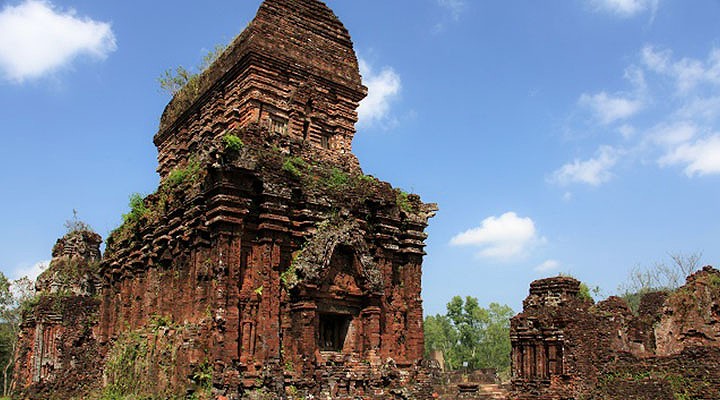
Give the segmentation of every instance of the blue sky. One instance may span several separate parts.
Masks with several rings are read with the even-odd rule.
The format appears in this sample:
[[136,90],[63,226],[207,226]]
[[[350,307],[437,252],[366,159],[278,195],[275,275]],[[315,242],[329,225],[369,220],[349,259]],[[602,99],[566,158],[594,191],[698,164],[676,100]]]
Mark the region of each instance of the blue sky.
[[[420,195],[425,201],[440,203],[440,212],[431,222],[424,268],[423,293],[426,314],[441,312],[452,295],[473,295],[483,304],[495,301],[511,305],[517,312],[532,279],[568,272],[612,295],[632,267],[666,260],[668,253],[703,252],[703,263],[717,264],[720,212],[720,3],[712,0],[571,0],[562,2],[443,0],[333,0],[328,2],[352,33],[370,95],[362,107],[354,148],[366,172]],[[119,224],[131,192],[150,193],[157,187],[156,152],[151,140],[168,97],[158,90],[157,78],[167,67],[196,65],[214,45],[231,41],[254,15],[260,0],[196,2],[103,2],[84,0],[0,1],[0,181],[4,195],[0,197],[0,270],[13,277],[36,271],[34,265],[49,259],[53,242],[64,233],[63,222],[72,217],[72,210],[104,236]]]

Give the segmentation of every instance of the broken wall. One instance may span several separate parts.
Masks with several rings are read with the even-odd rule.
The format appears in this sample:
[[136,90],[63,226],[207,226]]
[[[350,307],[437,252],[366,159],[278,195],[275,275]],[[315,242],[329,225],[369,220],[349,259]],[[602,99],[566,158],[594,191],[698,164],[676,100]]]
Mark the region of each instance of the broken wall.
[[686,285],[670,293],[647,293],[642,297],[638,313],[634,315],[623,299],[612,297],[597,304],[580,294],[580,281],[566,277],[551,278],[533,282],[522,312],[511,320],[513,384],[513,399],[636,398],[658,399],[665,398],[715,398],[691,396],[707,396],[707,387],[720,378],[717,359],[713,358],[720,344],[719,318],[717,311],[720,300],[720,272],[710,266],[688,277]]

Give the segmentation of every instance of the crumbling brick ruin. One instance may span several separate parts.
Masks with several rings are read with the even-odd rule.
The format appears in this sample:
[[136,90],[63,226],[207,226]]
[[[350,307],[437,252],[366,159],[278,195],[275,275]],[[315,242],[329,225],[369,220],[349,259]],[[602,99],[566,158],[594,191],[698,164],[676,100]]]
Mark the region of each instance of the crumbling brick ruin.
[[[106,250],[97,267],[99,237],[84,237],[86,248],[76,263],[92,267],[75,274],[72,288],[53,294],[57,279],[47,281],[41,289],[62,311],[40,303],[25,322],[17,376],[19,390],[28,398],[87,398],[133,394],[139,398],[307,398],[357,399],[429,398],[430,382],[421,362],[423,351],[421,271],[426,225],[437,208],[363,173],[351,149],[359,101],[366,96],[349,33],[332,12],[319,0],[265,0],[254,19],[211,67],[178,92],[164,111],[156,138],[161,184],[156,192],[135,203],[124,224],[108,237]],[[55,274],[71,245],[74,235],[61,239],[62,248],[47,273]]]
[[[359,103],[366,95],[350,36],[336,16],[319,0],[264,0],[255,18],[209,69],[189,82],[165,108],[154,142],[158,149],[160,188],[143,199],[134,199],[122,225],[108,236],[104,255],[100,256],[100,236],[83,228],[73,229],[53,247],[53,261],[37,282],[38,298],[24,314],[14,370],[15,391],[21,399],[189,399],[200,400],[279,399],[430,399],[437,380],[423,358],[421,272],[426,226],[438,208],[363,173],[351,149]],[[614,297],[596,304],[580,295],[580,282],[564,276],[532,282],[523,312],[512,319],[512,399],[720,399],[720,272],[708,266],[688,278],[686,285],[671,293],[650,293],[643,296],[637,316],[622,299]],[[484,383],[457,379],[434,395],[444,398],[477,399],[502,398],[506,392],[492,380]]]
[[513,392],[511,398],[520,400],[541,399],[644,399],[650,400],[695,399],[720,399],[720,272],[710,266],[688,277],[686,285],[670,293],[647,293],[642,297],[637,315],[633,314],[624,299],[613,297],[596,304],[589,298],[580,295],[580,282],[566,276],[533,281],[522,312],[511,320]]
[[100,302],[97,297],[98,283],[96,272],[100,258],[101,236],[86,230],[72,231],[57,242],[52,251],[52,260],[48,269],[39,276],[36,282],[38,296],[31,309],[24,313],[17,349],[15,370],[15,387],[27,389],[26,396],[38,398],[47,398],[44,393],[59,392],[69,396],[81,393],[86,382],[100,379],[100,374],[96,366],[101,360],[98,345],[94,331],[97,327],[97,316]]

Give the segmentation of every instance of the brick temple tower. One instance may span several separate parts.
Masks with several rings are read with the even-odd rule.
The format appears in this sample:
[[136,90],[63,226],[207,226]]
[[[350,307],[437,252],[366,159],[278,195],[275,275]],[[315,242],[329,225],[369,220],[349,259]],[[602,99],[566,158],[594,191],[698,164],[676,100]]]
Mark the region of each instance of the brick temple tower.
[[100,346],[105,362],[83,368],[100,368],[104,379],[91,385],[72,381],[41,387],[57,390],[87,386],[104,393],[163,396],[194,393],[198,396],[224,396],[230,399],[311,395],[339,399],[429,398],[428,381],[421,364],[424,347],[422,326],[421,271],[426,225],[438,208],[363,173],[351,149],[359,102],[366,96],[349,33],[325,3],[317,0],[265,0],[254,19],[209,68],[179,91],[165,109],[156,138],[161,184],[157,191],[134,204],[123,225],[111,234],[97,274],[100,306],[92,337]]
[[276,1],[271,0],[263,2],[256,17],[219,58],[189,90],[182,91],[170,102],[162,116],[160,129],[154,141],[159,151],[159,172],[163,178],[197,152],[203,145],[226,130],[258,125],[279,136],[285,136],[308,144],[316,150],[316,156],[330,159],[340,166],[355,169],[359,168],[357,160],[351,152],[351,144],[355,131],[358,104],[368,93],[362,83],[357,60],[349,33],[329,8],[319,1],[296,0]]

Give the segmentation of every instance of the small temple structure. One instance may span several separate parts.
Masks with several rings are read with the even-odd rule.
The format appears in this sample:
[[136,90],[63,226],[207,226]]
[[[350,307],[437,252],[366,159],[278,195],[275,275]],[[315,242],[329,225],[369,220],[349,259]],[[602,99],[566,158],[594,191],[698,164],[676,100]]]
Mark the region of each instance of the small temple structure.
[[523,303],[523,312],[511,319],[512,367],[512,391],[510,400],[624,399],[668,400],[683,399],[720,399],[720,271],[708,266],[688,277],[685,285],[672,291],[643,293],[636,312],[632,311],[625,299],[613,296],[596,304],[587,293],[583,294],[580,281],[569,277],[548,278],[532,282],[529,295]]

